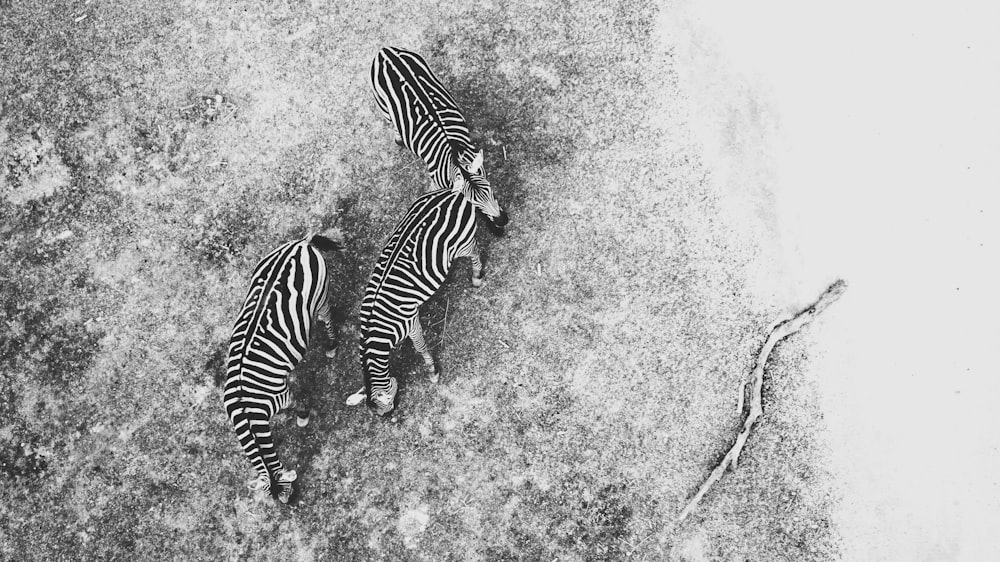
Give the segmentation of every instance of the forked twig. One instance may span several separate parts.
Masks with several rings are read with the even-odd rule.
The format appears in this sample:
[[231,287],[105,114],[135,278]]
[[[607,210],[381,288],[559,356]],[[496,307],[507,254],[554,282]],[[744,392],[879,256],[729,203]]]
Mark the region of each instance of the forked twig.
[[443,345],[447,332],[447,325],[448,311],[450,304],[450,299],[446,299],[446,307],[444,315],[443,323],[443,327],[441,335],[441,342]]
[[837,280],[811,306],[801,311],[790,319],[784,321],[773,327],[759,354],[753,370],[753,382],[749,412],[744,422],[742,431],[737,435],[735,443],[675,520],[679,525],[696,507],[712,485],[720,479],[727,468],[737,469],[739,457],[754,425],[763,413],[762,406],[762,389],[764,369],[768,356],[776,344],[784,338],[798,331],[814,319],[826,308],[840,297],[846,289],[847,285],[843,280]]

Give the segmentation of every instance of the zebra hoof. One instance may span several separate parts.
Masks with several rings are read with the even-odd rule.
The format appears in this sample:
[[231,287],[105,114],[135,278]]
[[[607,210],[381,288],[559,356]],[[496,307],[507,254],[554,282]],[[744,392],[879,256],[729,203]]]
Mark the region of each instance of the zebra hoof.
[[301,428],[307,426],[310,420],[310,412],[301,410],[296,412],[296,425]]
[[364,386],[355,393],[351,395],[347,398],[345,402],[347,406],[357,406],[365,402],[365,391]]
[[439,382],[440,378],[441,371],[439,367],[436,363],[425,363],[424,368],[431,383],[435,384]]
[[247,489],[251,492],[265,492],[269,490],[269,480],[265,474],[259,474],[258,476],[252,479],[247,482]]
[[279,482],[280,489],[277,495],[278,501],[285,505],[289,504],[292,499],[296,494],[296,488],[294,482]]
[[339,347],[339,341],[332,336],[329,341],[329,346],[324,355],[328,358],[334,358]]
[[402,137],[398,136],[394,139],[394,143],[398,145],[400,147],[404,147],[404,143]]
[[478,277],[473,276],[471,280],[472,282],[472,286],[476,288],[478,288],[482,286],[484,282],[484,277]]

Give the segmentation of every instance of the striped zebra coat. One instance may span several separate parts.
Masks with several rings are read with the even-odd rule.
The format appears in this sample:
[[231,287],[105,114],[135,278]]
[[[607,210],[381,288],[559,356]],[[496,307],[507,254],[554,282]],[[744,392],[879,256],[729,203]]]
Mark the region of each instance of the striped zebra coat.
[[320,252],[342,249],[339,242],[317,235],[281,245],[261,260],[254,270],[249,290],[234,327],[228,351],[227,376],[223,398],[225,407],[245,454],[258,473],[259,486],[286,504],[293,494],[293,481],[297,478],[294,470],[285,470],[275,451],[270,422],[274,414],[289,405],[288,377],[303,356],[308,345],[313,319],[318,318],[325,323],[331,343],[335,344],[336,340],[328,303],[326,262]]
[[483,152],[474,147],[465,118],[451,95],[440,82],[420,55],[399,48],[385,47],[376,54],[371,67],[371,82],[376,103],[384,118],[394,126],[398,135],[397,142],[413,151],[424,161],[437,189],[453,188],[459,177],[458,169],[465,170],[470,187],[467,191],[471,203],[489,219],[494,228],[501,229],[508,223],[508,216],[497,200],[483,168]]
[[445,189],[428,193],[418,198],[397,226],[380,255],[366,288],[360,311],[361,336],[360,349],[364,387],[347,401],[353,405],[365,401],[373,414],[384,415],[393,409],[397,387],[395,378],[389,376],[389,354],[402,340],[409,337],[422,357],[432,382],[437,382],[438,370],[424,340],[418,314],[420,305],[427,301],[444,282],[456,257],[471,257],[473,286],[482,284],[482,265],[475,237],[476,222],[474,205],[459,191]]

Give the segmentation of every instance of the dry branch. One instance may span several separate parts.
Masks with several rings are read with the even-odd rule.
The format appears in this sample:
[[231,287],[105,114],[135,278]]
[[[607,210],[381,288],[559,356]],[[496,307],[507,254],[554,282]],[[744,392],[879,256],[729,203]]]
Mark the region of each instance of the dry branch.
[[446,299],[446,307],[443,320],[444,326],[442,332],[442,341],[447,333],[447,325],[448,311],[450,304],[450,299]]
[[696,507],[712,485],[720,479],[727,468],[737,469],[739,457],[753,427],[762,414],[762,389],[764,369],[768,356],[776,344],[785,337],[796,332],[813,320],[827,307],[838,299],[846,289],[846,283],[842,280],[837,280],[814,303],[791,318],[779,323],[773,327],[758,356],[753,372],[753,384],[749,411],[742,430],[737,436],[734,445],[720,462],[677,518],[676,523],[680,524]]

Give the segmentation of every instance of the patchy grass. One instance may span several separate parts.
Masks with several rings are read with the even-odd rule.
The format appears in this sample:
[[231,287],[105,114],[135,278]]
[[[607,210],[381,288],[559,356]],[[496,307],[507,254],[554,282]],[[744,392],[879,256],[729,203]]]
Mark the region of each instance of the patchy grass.
[[[0,230],[3,234],[0,316],[0,474],[9,483],[0,494],[2,558],[490,560],[745,559],[834,559],[837,545],[828,521],[832,497],[815,434],[817,406],[795,377],[795,365],[808,360],[798,337],[773,358],[765,419],[740,468],[717,487],[684,529],[667,525],[725,448],[738,422],[735,391],[777,311],[758,306],[745,288],[744,273],[756,250],[721,221],[718,193],[685,124],[688,118],[670,53],[649,37],[658,9],[648,2],[436,5],[146,3],[101,2],[82,5],[6,5],[0,29],[4,87],[0,123]],[[486,286],[473,291],[464,260],[421,313],[429,340],[445,374],[436,387],[418,375],[419,357],[406,344],[392,358],[402,389],[397,422],[374,419],[342,402],[360,383],[356,317],[365,282],[386,238],[411,201],[431,184],[421,162],[392,143],[392,133],[372,108],[367,70],[376,48],[387,43],[422,51],[464,109],[486,154],[486,169],[512,221],[501,238],[479,229],[487,267]],[[334,224],[347,233],[347,251],[329,260],[333,305],[343,326],[343,344],[334,360],[323,357],[324,337],[319,335],[294,377],[296,397],[317,413],[304,431],[283,414],[275,422],[279,453],[300,475],[301,501],[292,509],[255,497],[245,488],[250,472],[220,402],[226,344],[253,265],[276,244]]]

